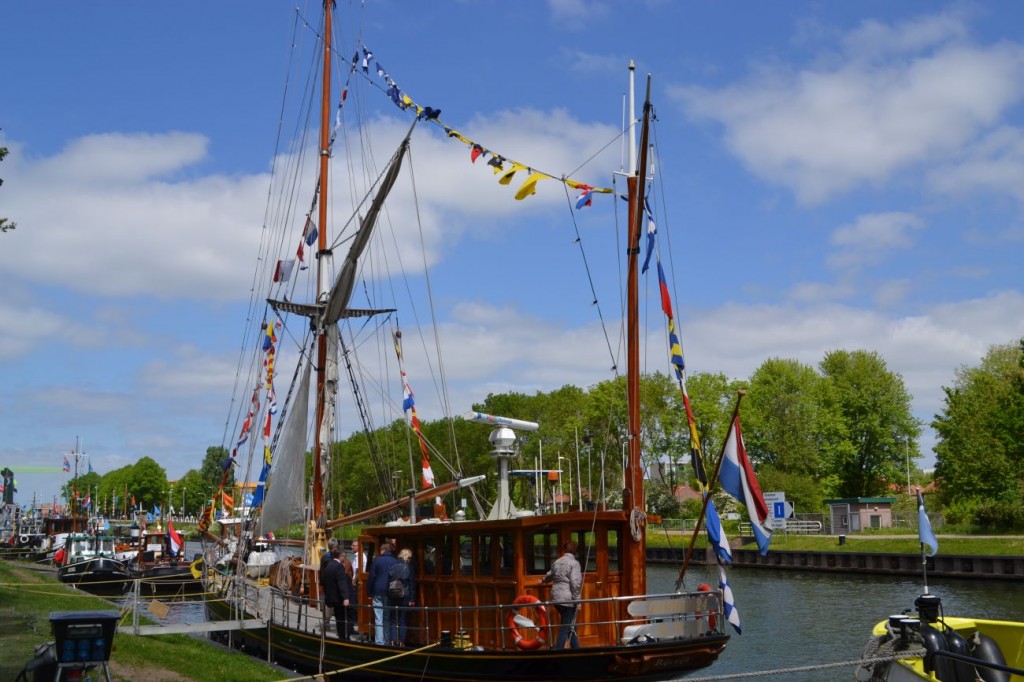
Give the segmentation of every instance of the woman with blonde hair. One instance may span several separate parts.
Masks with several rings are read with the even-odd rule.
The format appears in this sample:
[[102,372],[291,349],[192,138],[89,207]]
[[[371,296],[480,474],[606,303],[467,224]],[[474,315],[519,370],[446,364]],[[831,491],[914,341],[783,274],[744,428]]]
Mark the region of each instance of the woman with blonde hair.
[[398,554],[398,560],[388,573],[388,583],[387,612],[385,616],[386,636],[392,645],[403,646],[406,640],[408,607],[415,606],[415,584],[413,571],[411,563],[413,555],[411,549],[403,548]]

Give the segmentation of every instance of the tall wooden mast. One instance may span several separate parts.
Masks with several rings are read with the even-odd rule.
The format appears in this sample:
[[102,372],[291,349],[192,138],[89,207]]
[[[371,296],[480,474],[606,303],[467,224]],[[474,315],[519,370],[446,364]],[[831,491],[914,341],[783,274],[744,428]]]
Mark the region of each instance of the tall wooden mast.
[[[648,75],[640,138],[639,157],[636,169],[627,179],[629,211],[627,254],[627,370],[628,450],[624,504],[624,510],[632,515],[641,537],[630,543],[631,594],[643,594],[646,590],[646,576],[643,567],[644,563],[645,543],[641,541],[645,530],[639,519],[645,507],[640,450],[640,357],[639,324],[639,263],[640,243],[644,214],[644,195],[647,164],[648,130],[651,106],[650,99],[651,79]],[[631,63],[631,88],[633,67]]]
[[[330,116],[331,74],[332,0],[324,0],[323,62],[320,133],[320,162],[319,177],[317,273],[318,279],[319,302],[326,303],[331,285],[329,278],[331,261],[327,238],[330,138],[329,120]],[[328,350],[328,341],[324,324],[321,319],[317,342],[316,386],[317,390],[316,424],[313,463],[312,516],[318,527],[322,527],[324,518],[322,475],[323,438],[321,432],[324,427],[325,390]]]

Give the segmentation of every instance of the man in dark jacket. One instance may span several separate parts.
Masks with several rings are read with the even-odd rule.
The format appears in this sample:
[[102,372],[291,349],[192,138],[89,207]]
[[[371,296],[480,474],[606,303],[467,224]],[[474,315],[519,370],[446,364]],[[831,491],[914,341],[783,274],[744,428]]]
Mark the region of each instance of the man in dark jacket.
[[344,566],[340,561],[341,551],[336,545],[331,554],[321,575],[321,584],[324,590],[324,600],[328,610],[325,620],[325,630],[329,626],[330,616],[334,616],[337,634],[341,638],[348,638],[347,628],[346,607],[350,606],[351,582],[347,576]]
[[367,582],[368,592],[371,598],[374,612],[375,628],[375,643],[382,645],[387,643],[384,627],[384,617],[390,569],[399,561],[394,554],[394,547],[390,542],[386,542],[381,545],[380,555],[374,558],[370,566]]

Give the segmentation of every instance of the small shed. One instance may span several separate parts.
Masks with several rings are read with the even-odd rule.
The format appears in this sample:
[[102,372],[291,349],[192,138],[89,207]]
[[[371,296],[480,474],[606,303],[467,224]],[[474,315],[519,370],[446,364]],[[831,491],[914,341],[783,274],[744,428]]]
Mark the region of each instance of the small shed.
[[824,503],[829,506],[830,511],[829,515],[831,534],[835,535],[839,534],[858,533],[865,529],[892,528],[892,505],[897,499],[893,497],[860,497],[858,498],[826,499]]

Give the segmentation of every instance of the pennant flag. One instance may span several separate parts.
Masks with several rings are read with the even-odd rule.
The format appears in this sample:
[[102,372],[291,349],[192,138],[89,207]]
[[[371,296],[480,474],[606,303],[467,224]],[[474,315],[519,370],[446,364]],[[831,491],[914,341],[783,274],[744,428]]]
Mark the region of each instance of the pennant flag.
[[499,184],[504,185],[510,184],[512,178],[516,172],[527,169],[527,167],[521,164],[514,162],[511,168],[503,173],[499,180]]
[[720,565],[719,568],[720,581],[719,586],[723,593],[724,606],[726,619],[733,627],[738,634],[742,634],[740,623],[740,617],[735,605],[733,593],[727,579],[725,568]]
[[318,235],[318,229],[316,225],[312,220],[311,216],[307,216],[307,221],[304,227],[303,235],[304,243],[308,246],[312,246],[313,243],[317,241]]
[[87,495],[82,504],[83,509],[89,509],[91,505],[91,495]]
[[232,496],[227,493],[222,491],[220,497],[222,504],[222,509],[228,513],[233,512],[234,508],[234,501]]
[[63,463],[63,472],[68,473],[70,473],[70,462],[68,456],[64,456]]
[[538,172],[533,172],[516,192],[515,197],[516,200],[522,200],[536,193],[536,185],[538,181],[549,176]]
[[918,500],[919,539],[923,551],[926,544],[929,549],[927,556],[934,556],[938,550],[938,542],[933,530],[925,509],[923,497],[919,490],[917,494]]
[[761,556],[767,555],[772,532],[764,526],[768,516],[768,510],[751,464],[747,455],[743,441],[738,413],[730,428],[720,469],[720,480],[722,489],[746,507]]
[[578,210],[584,207],[592,205],[592,196],[595,188],[585,185],[580,188],[582,192],[577,199],[575,207]]
[[291,275],[294,267],[295,262],[293,259],[285,260],[281,260],[279,259],[276,264],[273,280],[276,283],[280,282],[281,283],[289,281]]
[[706,512],[706,529],[709,542],[715,551],[719,562],[731,564],[731,550],[728,543],[721,520],[713,502],[710,498],[710,493],[705,493],[708,497],[708,502]]
[[153,515],[156,516],[160,516],[161,514],[161,510],[154,502],[153,509]]
[[407,421],[416,435],[419,443],[421,452],[422,485],[425,490],[434,486],[434,476],[431,467],[429,453],[415,408],[414,395],[410,386],[404,369],[401,346],[401,331],[393,331],[393,339],[399,366],[403,388],[403,411],[406,415]]
[[649,219],[648,224],[646,246],[647,250],[644,263],[641,272],[646,273],[649,268],[649,263],[654,252],[656,229],[656,225],[653,220]]
[[94,473],[94,470],[91,463],[91,460],[89,460],[88,463],[88,473]]
[[183,541],[181,535],[173,528],[173,521],[169,519],[168,522],[168,532],[167,534],[172,555],[176,556],[180,555],[183,545]]

